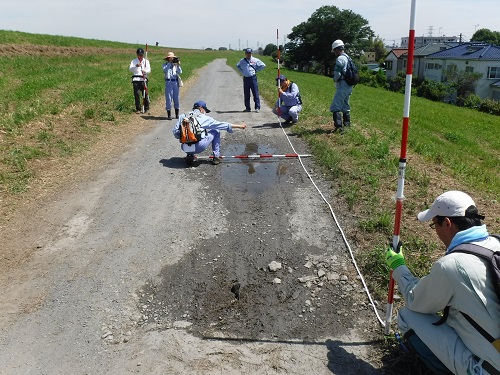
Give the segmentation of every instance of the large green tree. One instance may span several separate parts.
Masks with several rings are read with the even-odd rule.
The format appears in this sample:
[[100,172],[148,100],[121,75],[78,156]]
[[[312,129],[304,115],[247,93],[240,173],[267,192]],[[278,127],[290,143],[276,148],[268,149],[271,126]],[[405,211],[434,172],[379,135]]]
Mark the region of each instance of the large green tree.
[[471,39],[471,41],[488,43],[491,44],[496,45],[500,45],[500,32],[496,31],[492,31],[488,29],[483,28],[476,31],[473,35]]
[[331,52],[331,45],[334,40],[339,39],[346,43],[351,54],[355,54],[369,45],[369,39],[375,35],[368,25],[368,21],[361,16],[349,10],[341,10],[334,6],[322,6],[313,13],[308,20],[292,28],[292,33],[288,35],[289,41],[286,45],[286,59],[288,64],[298,65],[300,69],[306,66],[310,66],[315,63],[321,65],[324,74],[329,75],[332,65],[334,64],[335,58]]

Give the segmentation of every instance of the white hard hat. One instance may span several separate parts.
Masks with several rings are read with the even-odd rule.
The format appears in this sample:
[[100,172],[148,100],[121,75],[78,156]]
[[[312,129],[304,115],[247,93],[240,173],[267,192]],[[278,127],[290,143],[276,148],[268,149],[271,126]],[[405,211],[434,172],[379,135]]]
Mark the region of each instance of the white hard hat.
[[342,40],[338,39],[339,40],[335,40],[332,44],[332,50],[337,49],[335,48],[342,47],[343,49],[344,45],[344,42]]

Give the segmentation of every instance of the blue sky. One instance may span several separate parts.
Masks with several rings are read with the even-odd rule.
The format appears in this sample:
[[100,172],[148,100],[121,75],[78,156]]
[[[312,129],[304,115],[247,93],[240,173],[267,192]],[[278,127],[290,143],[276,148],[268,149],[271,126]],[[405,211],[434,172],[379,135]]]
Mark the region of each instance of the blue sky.
[[[330,3],[313,0],[208,0],[203,2],[188,0],[153,0],[141,1],[123,0],[119,2],[96,0],[73,1],[69,0],[17,0],[4,3],[0,15],[0,29],[117,41],[142,45],[158,43],[162,46],[184,48],[239,48],[264,46],[269,43],[276,43],[276,30],[279,29],[280,45],[293,27],[307,20],[314,11],[324,5],[334,5],[341,9],[349,9],[367,19],[373,31],[390,45],[399,45],[402,36],[408,36],[411,1],[379,0],[375,1],[357,0],[340,0]],[[500,4],[491,0],[476,0],[472,3],[468,0],[416,0],[416,35],[438,35],[457,36],[461,33],[467,41],[477,29],[484,28],[500,32]]]

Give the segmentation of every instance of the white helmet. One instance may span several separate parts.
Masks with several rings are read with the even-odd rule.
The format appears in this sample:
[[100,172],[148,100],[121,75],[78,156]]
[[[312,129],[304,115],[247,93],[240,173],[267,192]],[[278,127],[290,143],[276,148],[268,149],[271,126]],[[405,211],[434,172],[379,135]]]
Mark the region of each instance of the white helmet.
[[335,40],[332,44],[332,50],[333,50],[340,47],[343,49],[344,49],[344,42],[342,40],[338,39],[339,40]]

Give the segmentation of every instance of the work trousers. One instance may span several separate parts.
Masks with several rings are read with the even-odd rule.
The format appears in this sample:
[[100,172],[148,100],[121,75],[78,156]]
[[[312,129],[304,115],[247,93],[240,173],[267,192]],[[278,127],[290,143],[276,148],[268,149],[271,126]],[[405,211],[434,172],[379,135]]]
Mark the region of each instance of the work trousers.
[[167,111],[171,111],[172,107],[172,101],[174,104],[174,109],[179,109],[180,107],[179,96],[179,89],[178,82],[176,81],[166,81],[165,90],[165,95],[166,105],[165,107]]
[[181,144],[181,149],[185,152],[191,154],[198,154],[206,150],[210,144],[212,146],[213,156],[218,157],[220,156],[220,152],[221,136],[219,130],[209,130],[206,136],[196,143],[190,146],[186,144]]
[[350,112],[350,107],[349,100],[352,93],[353,86],[348,85],[343,79],[336,84],[336,89],[334,97],[329,110],[333,113],[337,112],[348,113]]
[[[145,87],[144,81],[132,81],[133,85],[134,96],[135,102],[136,111],[140,111],[142,107],[142,103]],[[149,111],[149,102],[147,99],[145,102],[145,111]]]
[[250,101],[250,92],[253,94],[255,108],[256,110],[260,109],[260,101],[258,85],[257,76],[255,75],[251,77],[243,77],[244,89],[244,102],[246,110],[251,110]]
[[432,324],[439,320],[439,316],[432,314],[424,314],[415,312],[405,307],[398,312],[398,327],[404,335],[408,330],[413,330],[418,338],[410,336],[409,340],[413,348],[422,359],[425,364],[437,374],[446,374],[446,368],[450,370],[453,374],[481,374],[485,375],[490,373],[480,367],[474,357],[474,355],[464,344],[454,329],[449,326],[446,323],[436,326]]
[[293,122],[297,122],[299,117],[299,113],[302,109],[302,105],[298,104],[297,105],[289,107],[290,106],[280,106],[278,110],[275,108],[273,108],[273,113],[278,116],[284,119],[284,120],[288,120],[290,117]]

